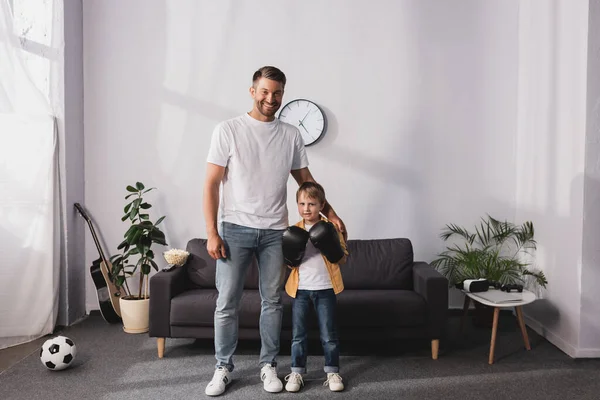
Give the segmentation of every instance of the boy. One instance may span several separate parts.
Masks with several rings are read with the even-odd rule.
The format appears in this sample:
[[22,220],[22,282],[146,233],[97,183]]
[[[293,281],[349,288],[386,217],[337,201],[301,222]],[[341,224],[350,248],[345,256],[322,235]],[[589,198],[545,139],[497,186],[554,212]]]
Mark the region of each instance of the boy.
[[292,364],[291,373],[284,379],[288,382],[285,387],[288,392],[298,392],[303,384],[302,374],[306,373],[307,349],[307,334],[306,317],[312,302],[317,315],[320,333],[320,338],[325,358],[324,370],[328,376],[323,386],[329,386],[331,391],[342,391],[344,387],[339,371],[339,342],[335,319],[336,297],[344,288],[339,265],[345,263],[348,254],[343,236],[333,225],[320,215],[326,200],[323,187],[316,182],[304,182],[299,188],[296,195],[298,210],[303,219],[288,229],[284,235],[283,249],[286,262],[292,270],[285,286],[286,293],[294,299],[292,307],[293,319],[293,334],[291,350]]

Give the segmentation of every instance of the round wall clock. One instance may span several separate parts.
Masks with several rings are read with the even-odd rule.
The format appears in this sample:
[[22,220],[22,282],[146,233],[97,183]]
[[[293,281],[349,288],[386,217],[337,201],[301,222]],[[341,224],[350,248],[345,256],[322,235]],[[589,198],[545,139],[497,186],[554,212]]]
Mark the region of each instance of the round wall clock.
[[281,110],[279,116],[280,120],[295,126],[299,129],[304,140],[305,146],[311,145],[318,141],[326,132],[327,124],[325,114],[319,106],[310,100],[302,99],[296,99],[287,103]]

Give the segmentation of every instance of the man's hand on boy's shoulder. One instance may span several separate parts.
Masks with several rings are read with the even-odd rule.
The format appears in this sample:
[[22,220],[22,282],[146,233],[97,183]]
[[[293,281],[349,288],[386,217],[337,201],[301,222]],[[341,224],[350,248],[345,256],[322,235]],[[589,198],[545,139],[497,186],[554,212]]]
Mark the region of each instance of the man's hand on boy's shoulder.
[[342,233],[345,242],[347,239],[347,233],[345,225],[343,221],[336,215],[332,216],[333,217],[328,218],[330,222],[332,222],[340,233]]

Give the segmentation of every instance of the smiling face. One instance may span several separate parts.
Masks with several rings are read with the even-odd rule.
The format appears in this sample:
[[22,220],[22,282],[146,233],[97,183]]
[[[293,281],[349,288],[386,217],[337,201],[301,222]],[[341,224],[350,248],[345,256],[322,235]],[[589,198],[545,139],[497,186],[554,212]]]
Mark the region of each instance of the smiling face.
[[266,122],[273,121],[275,117],[275,114],[279,109],[281,105],[284,89],[283,83],[263,77],[258,79],[250,89],[250,93],[254,101],[253,108],[249,115],[258,120]]
[[320,220],[320,213],[325,205],[315,198],[308,196],[308,194],[304,192],[300,192],[298,196],[297,205],[299,214],[304,220],[306,224],[313,225]]

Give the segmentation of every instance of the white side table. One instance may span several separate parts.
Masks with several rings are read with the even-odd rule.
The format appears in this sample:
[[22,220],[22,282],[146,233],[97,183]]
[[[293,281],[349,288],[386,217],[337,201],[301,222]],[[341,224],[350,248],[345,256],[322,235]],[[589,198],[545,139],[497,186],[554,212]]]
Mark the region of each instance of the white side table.
[[[514,307],[517,315],[517,321],[521,330],[526,350],[531,349],[525,324],[523,319],[522,306],[531,303],[536,300],[535,294],[529,291],[524,289],[522,293],[522,300],[518,301],[514,301],[507,303],[495,303],[482,298],[475,293],[463,292],[465,295],[465,299],[463,309],[463,315],[460,326],[461,331],[464,324],[464,320],[466,316],[471,300],[475,301],[481,304],[489,306],[494,308],[492,332],[490,345],[489,360],[489,364],[493,364],[494,360],[494,354],[497,331],[498,321],[500,309]],[[499,289],[490,289],[491,292]]]

